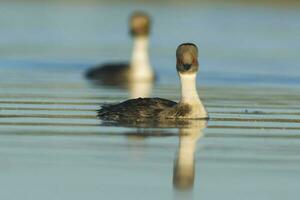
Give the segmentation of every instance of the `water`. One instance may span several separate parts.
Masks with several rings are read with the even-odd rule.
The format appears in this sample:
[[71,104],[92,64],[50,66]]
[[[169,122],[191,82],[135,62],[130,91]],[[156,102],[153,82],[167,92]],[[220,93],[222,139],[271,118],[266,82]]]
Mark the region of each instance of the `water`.
[[[298,195],[300,156],[300,146],[299,65],[299,7],[279,6],[196,3],[184,5],[169,2],[148,4],[87,2],[83,3],[30,1],[25,3],[19,2],[0,2],[0,162],[0,199],[90,199],[94,198],[117,199],[215,199],[294,199]],[[198,78],[199,92],[212,119],[206,124],[193,125],[189,128],[143,128],[103,125],[96,117],[96,111],[103,103],[123,101],[136,93],[134,85],[127,90],[94,85],[83,78],[83,72],[92,65],[112,60],[126,60],[130,55],[130,41],[127,35],[126,19],[129,13],[137,7],[152,13],[154,22],[151,44],[151,60],[160,78],[157,84],[148,87],[150,95],[175,100],[179,99],[179,87],[174,65],[174,52],[177,45],[184,41],[192,41],[200,46],[201,71]]]

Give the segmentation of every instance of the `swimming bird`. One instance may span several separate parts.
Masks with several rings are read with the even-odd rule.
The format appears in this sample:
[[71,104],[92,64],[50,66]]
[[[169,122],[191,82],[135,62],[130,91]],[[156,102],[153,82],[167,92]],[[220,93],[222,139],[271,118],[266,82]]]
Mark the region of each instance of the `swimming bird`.
[[136,12],[131,15],[129,22],[130,33],[133,38],[133,46],[132,55],[130,63],[109,63],[98,66],[87,71],[86,76],[87,78],[99,81],[99,82],[110,85],[117,85],[135,81],[151,81],[155,78],[153,70],[150,64],[148,51],[149,37],[151,22],[150,17],[146,13],[142,12]]
[[158,98],[143,98],[131,99],[118,104],[101,106],[103,107],[98,112],[98,117],[103,120],[113,121],[130,122],[132,121],[139,122],[151,120],[155,121],[159,121],[171,119],[207,119],[208,115],[206,110],[201,101],[198,95],[196,87],[196,77],[199,66],[198,59],[198,49],[196,45],[191,43],[184,43],[179,45],[176,51],[177,64],[176,65],[181,84],[181,98],[178,103],[166,99]]

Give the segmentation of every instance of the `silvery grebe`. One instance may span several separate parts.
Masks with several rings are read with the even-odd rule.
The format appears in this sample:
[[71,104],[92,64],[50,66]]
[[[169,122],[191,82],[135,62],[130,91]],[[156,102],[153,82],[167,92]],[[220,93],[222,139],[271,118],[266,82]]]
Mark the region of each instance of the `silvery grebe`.
[[165,119],[207,119],[208,115],[198,95],[196,88],[196,77],[199,66],[198,59],[198,50],[195,44],[189,43],[184,43],[179,45],[176,51],[177,63],[176,65],[178,74],[181,82],[181,100],[177,103],[166,99],[156,98],[140,98],[128,100],[118,104],[103,106],[98,112],[98,117],[103,120],[116,121],[137,121],[154,120],[161,121]]
[[151,81],[155,78],[154,73],[150,64],[148,52],[148,43],[151,23],[150,18],[148,15],[142,12],[136,12],[132,14],[129,20],[130,32],[133,38],[133,50],[131,59],[130,63],[112,63],[104,64],[100,66],[93,68],[87,71],[86,76],[91,79],[99,81],[105,84],[122,84],[133,81]]

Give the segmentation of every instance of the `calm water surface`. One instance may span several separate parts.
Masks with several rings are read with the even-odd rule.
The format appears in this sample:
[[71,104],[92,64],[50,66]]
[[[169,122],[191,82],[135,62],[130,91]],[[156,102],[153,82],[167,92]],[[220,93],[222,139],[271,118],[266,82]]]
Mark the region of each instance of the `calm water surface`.
[[[0,9],[0,199],[44,199],[48,200],[69,199],[176,199],[294,199],[298,197],[300,181],[300,91],[299,44],[300,26],[298,20],[300,16],[299,7],[274,7],[258,5],[196,4],[181,6],[176,3],[133,4],[83,3],[53,2],[0,2]],[[130,55],[130,40],[127,34],[127,15],[136,8],[142,8],[152,14],[154,22],[151,49],[151,61],[160,78],[157,84],[143,87],[143,91],[151,95],[175,100],[179,99],[179,87],[175,67],[175,46],[184,41],[192,41],[200,46],[201,71],[198,78],[199,92],[210,114],[211,119],[208,124],[191,122],[188,127],[174,128],[142,128],[106,125],[96,118],[96,111],[103,103],[118,102],[140,93],[139,86],[133,85],[126,89],[94,85],[83,78],[84,71],[92,65],[112,60],[126,60]]]

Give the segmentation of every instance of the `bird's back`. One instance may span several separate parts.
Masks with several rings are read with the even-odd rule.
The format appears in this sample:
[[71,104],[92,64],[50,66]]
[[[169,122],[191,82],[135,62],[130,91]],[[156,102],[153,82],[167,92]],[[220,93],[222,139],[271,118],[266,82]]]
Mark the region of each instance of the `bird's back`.
[[159,113],[166,109],[170,108],[176,105],[177,103],[166,99],[156,98],[136,98],[138,99],[133,99],[125,101],[121,103],[113,105],[107,105],[102,107],[98,112],[98,117],[101,119],[105,120],[124,121],[141,121],[145,120],[150,119],[154,120],[159,117]]
[[128,63],[107,63],[109,64],[104,64],[100,66],[95,67],[91,69],[86,72],[86,77],[90,79],[93,79],[101,81],[101,80],[105,82],[106,81],[121,81],[127,78],[125,77],[128,75],[129,65]]

